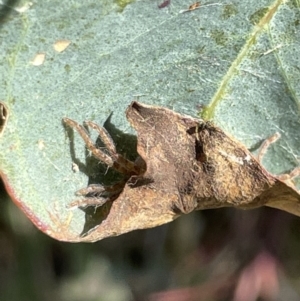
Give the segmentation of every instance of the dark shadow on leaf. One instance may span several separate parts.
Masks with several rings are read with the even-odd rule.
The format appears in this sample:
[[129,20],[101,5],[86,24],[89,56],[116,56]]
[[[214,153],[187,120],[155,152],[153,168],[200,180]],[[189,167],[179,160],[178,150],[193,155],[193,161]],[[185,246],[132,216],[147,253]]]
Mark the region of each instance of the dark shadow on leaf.
[[76,156],[74,144],[74,130],[67,126],[62,122],[63,125],[67,134],[69,140],[70,152],[72,160],[72,162],[76,164],[78,167],[80,172],[82,172],[87,175],[88,175],[87,173],[86,164],[82,163]]
[[117,152],[121,154],[128,159],[132,161],[133,161],[138,157],[137,148],[137,137],[134,135],[122,132],[122,131],[115,127],[115,125],[111,123],[111,119],[112,115],[111,113],[110,115],[104,123],[103,126],[110,134],[116,146],[117,150]]
[[259,149],[264,141],[266,139],[261,139],[261,140],[257,142],[249,148],[249,151],[253,153],[254,152],[258,150],[259,150]]
[[80,208],[81,210],[85,212],[85,222],[83,230],[80,235],[80,237],[84,237],[86,236],[102,223],[107,217],[110,211],[111,205],[112,207],[112,202],[108,202],[101,207],[89,206],[85,208]]

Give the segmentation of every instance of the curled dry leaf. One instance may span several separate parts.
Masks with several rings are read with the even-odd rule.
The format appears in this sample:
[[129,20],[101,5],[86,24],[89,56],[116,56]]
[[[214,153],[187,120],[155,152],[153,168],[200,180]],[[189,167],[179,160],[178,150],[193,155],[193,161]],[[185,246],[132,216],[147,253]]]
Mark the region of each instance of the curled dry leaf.
[[126,113],[127,118],[137,133],[137,150],[140,157],[134,162],[129,161],[117,153],[112,139],[105,130],[92,122],[87,122],[86,125],[96,130],[107,147],[106,152],[95,147],[94,143],[90,139],[84,127],[65,117],[64,122],[69,126],[77,130],[94,156],[111,167],[124,174],[124,179],[119,183],[112,186],[95,185],[79,190],[76,195],[85,196],[70,205],[80,207],[86,212],[86,224],[80,239],[84,241],[93,241],[139,229],[154,227],[171,221],[183,214],[198,210],[225,207],[233,207],[247,209],[259,207],[264,205],[281,209],[300,216],[300,196],[291,180],[287,183],[268,173],[246,148],[239,142],[228,136],[220,129],[211,123],[176,113],[166,108],[150,106],[133,101]]

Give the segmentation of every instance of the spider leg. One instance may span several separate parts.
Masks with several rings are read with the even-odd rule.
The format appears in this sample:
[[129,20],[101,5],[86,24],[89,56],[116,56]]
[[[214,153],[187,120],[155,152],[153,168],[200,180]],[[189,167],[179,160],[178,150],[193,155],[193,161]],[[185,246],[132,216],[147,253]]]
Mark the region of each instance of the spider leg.
[[78,132],[84,141],[87,147],[97,159],[103,162],[110,167],[112,167],[121,173],[128,175],[137,175],[143,172],[143,170],[133,162],[132,162],[121,155],[117,153],[115,145],[111,137],[107,131],[102,127],[91,121],[86,121],[85,124],[86,125],[97,131],[103,142],[106,147],[109,154],[106,153],[97,147],[91,139],[88,133],[84,127],[75,121],[68,118],[64,118],[63,122]]
[[295,168],[289,173],[289,175],[292,179],[299,176],[300,174],[300,167],[299,166]]
[[83,196],[92,195],[90,196],[100,195],[105,192],[105,186],[104,186],[100,184],[90,184],[88,187],[80,189],[74,193],[78,196]]
[[291,186],[297,190],[298,190],[295,185],[295,184],[293,180],[300,175],[300,168],[299,166],[295,168],[290,172],[290,173],[278,175],[277,178],[284,182],[288,185]]
[[[275,177],[284,182],[288,185],[296,189],[293,179],[299,176],[300,174],[300,168],[299,166],[295,168],[289,173],[277,175]],[[266,153],[268,148],[271,144],[275,142],[281,137],[280,133],[276,132],[275,134],[268,138],[264,141],[258,154],[257,158],[260,164],[262,161],[262,159],[265,154]]]
[[100,207],[102,206],[108,202],[113,201],[115,200],[116,196],[113,198],[96,197],[92,197],[74,201],[70,203],[67,205],[67,209],[75,209],[80,207],[85,208],[91,206]]
[[85,128],[74,120],[67,118],[63,118],[63,122],[69,126],[70,127],[76,130],[80,135],[84,141],[87,147],[92,153],[96,158],[103,162],[110,167],[114,166],[114,162],[112,158],[104,152],[97,148],[94,144]]
[[260,164],[262,161],[262,159],[266,153],[270,145],[274,143],[281,137],[280,133],[277,132],[265,140],[262,144],[258,154],[257,158]]
[[81,196],[86,196],[86,198],[79,200],[74,201],[69,204],[68,204],[67,208],[71,209],[81,207],[94,206],[99,207],[110,201],[113,201],[120,193],[123,189],[124,185],[124,181],[122,181],[118,183],[110,186],[104,186],[100,184],[92,184],[90,185],[86,188],[81,189],[76,192],[76,195]]
[[123,155],[118,154],[114,143],[111,137],[107,131],[102,127],[91,121],[86,121],[84,124],[88,126],[97,131],[103,142],[107,148],[107,149],[113,160],[113,167],[120,172],[124,174],[138,174],[141,172],[134,162],[131,161],[122,156]]
[[81,200],[77,200],[72,202],[67,205],[67,209],[75,209],[79,207],[83,207],[94,206],[99,207],[103,205],[109,201],[109,199],[100,197],[96,197],[98,198],[86,198]]
[[113,185],[107,186],[106,186],[99,184],[92,184],[85,188],[83,188],[79,190],[75,193],[78,196],[102,196],[106,194],[109,194],[118,193],[122,190],[124,186],[124,182],[122,181],[121,181]]
[[102,141],[106,147],[111,156],[113,156],[118,153],[117,152],[115,145],[111,137],[107,131],[104,127],[101,127],[97,124],[91,121],[86,121],[85,120],[84,125],[88,126],[93,129],[97,131],[100,136]]

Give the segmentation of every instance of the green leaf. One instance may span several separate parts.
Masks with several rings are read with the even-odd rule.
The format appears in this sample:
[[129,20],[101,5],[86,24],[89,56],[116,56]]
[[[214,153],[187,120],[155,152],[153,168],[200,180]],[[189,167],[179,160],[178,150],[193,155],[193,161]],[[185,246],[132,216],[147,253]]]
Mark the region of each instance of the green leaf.
[[[300,150],[299,128],[300,90],[300,18],[299,1],[226,1],[204,4],[194,11],[183,13],[192,3],[188,1],[172,0],[169,6],[159,9],[156,1],[53,1],[37,1],[31,6],[24,1],[2,22],[1,31],[0,99],[6,106],[9,112],[9,119],[0,141],[0,169],[6,186],[14,201],[41,230],[57,239],[77,242],[85,224],[85,213],[80,210],[67,210],[66,206],[76,198],[75,192],[102,177],[100,165],[87,155],[82,138],[66,130],[61,121],[64,116],[78,121],[91,120],[103,125],[112,112],[113,113],[106,125],[111,128],[118,147],[126,151],[126,143],[133,145],[123,133],[134,134],[125,117],[125,109],[134,98],[145,103],[165,106],[181,113],[198,116],[200,107],[204,107],[203,116],[210,119],[251,148],[257,148],[264,139],[278,131],[283,137],[269,149],[264,162],[271,173],[286,172],[299,164]],[[61,40],[67,40],[72,42],[63,52],[54,51],[53,44]],[[39,52],[45,54],[44,62],[37,66],[34,59]],[[135,156],[128,149],[127,156]],[[96,142],[97,136],[92,132],[92,137]]]

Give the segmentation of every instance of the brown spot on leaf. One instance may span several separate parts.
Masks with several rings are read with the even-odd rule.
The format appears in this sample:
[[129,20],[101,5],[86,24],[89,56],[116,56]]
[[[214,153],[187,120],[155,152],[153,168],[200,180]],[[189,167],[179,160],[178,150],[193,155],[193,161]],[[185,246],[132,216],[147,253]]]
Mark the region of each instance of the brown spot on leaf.
[[158,6],[159,9],[165,8],[165,7],[169,6],[171,1],[170,0],[166,0],[164,1],[160,4]]
[[189,10],[191,11],[196,9],[200,7],[200,2],[197,2],[193,3],[193,4],[189,6]]

